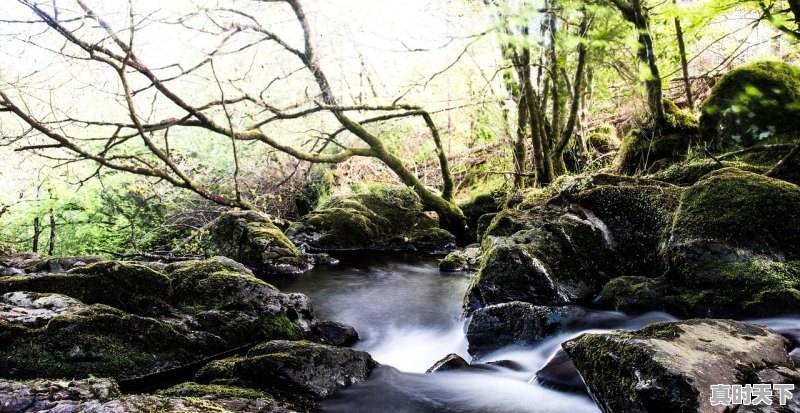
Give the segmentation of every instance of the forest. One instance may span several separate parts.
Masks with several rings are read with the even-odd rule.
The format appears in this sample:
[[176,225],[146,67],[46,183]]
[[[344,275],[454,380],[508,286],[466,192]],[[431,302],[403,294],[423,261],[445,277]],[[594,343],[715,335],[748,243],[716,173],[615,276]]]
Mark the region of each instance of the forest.
[[0,298],[0,412],[285,412],[800,413],[800,0],[3,0],[0,10]]

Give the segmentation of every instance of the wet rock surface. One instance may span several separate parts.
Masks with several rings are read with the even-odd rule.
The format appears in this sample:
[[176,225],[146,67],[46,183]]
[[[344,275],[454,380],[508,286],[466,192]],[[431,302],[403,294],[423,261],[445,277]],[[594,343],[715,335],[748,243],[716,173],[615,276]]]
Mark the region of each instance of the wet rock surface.
[[722,384],[783,383],[796,383],[800,377],[787,352],[788,342],[785,338],[761,326],[731,320],[695,319],[679,322],[653,324],[639,331],[602,334],[586,334],[564,343],[563,347],[582,376],[592,396],[604,412],[722,412],[725,406],[710,406],[711,385]]

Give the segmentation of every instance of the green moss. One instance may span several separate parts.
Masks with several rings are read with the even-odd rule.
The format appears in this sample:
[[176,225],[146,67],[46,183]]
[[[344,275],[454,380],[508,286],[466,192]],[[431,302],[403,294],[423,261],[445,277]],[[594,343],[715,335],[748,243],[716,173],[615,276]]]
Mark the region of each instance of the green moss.
[[711,93],[702,107],[701,130],[705,138],[720,147],[747,147],[761,143],[771,143],[796,140],[800,135],[800,67],[780,62],[762,61],[739,66],[722,77],[712,89]]
[[641,171],[657,171],[683,159],[697,140],[698,130],[698,121],[694,115],[678,108],[669,101],[665,101],[666,126],[655,130],[649,128],[632,130],[623,140],[618,155],[613,163],[616,171],[623,174],[632,175]]
[[444,272],[448,272],[459,271],[465,268],[466,264],[466,259],[460,251],[456,251],[449,254],[443,259],[439,262],[439,270]]
[[589,135],[588,140],[589,144],[596,150],[601,153],[606,153],[618,150],[621,144],[621,142],[617,135],[616,129],[613,125],[607,124],[601,124],[594,128]]
[[292,225],[288,232],[299,243],[304,243],[314,248],[322,250],[388,249],[393,250],[440,250],[453,242],[453,237],[445,231],[437,228],[438,224],[435,219],[425,214],[419,197],[410,188],[381,185],[371,185],[364,189],[348,195],[331,197],[317,210],[307,215],[299,222]]
[[744,171],[759,173],[765,172],[767,168],[739,161],[721,161],[722,164],[710,159],[688,161],[675,164],[665,169],[647,176],[647,178],[666,182],[678,185],[689,185],[693,184],[710,173],[719,169],[731,167],[740,169]]
[[0,350],[0,371],[6,372],[4,376],[18,378],[61,378],[110,377],[118,379],[135,377],[158,369],[181,365],[220,351],[224,344],[217,338],[201,333],[196,333],[190,336],[154,319],[129,315],[110,307],[95,305],[76,314],[54,317],[44,328],[19,330],[11,334],[0,326],[0,340],[3,344]]
[[756,251],[766,251],[777,247],[793,256],[800,253],[800,216],[797,212],[797,207],[800,203],[800,187],[790,183],[733,168],[725,168],[711,173],[684,192],[674,221],[672,235],[678,239],[706,239],[719,240],[734,246],[750,248]]
[[78,268],[67,273],[0,277],[0,294],[15,291],[27,291],[45,293],[57,293],[67,295],[88,304],[100,303],[141,314],[151,314],[154,308],[162,307],[170,292],[169,279],[164,275],[140,265],[109,261],[92,264]]
[[308,259],[268,217],[253,211],[228,211],[221,215],[211,230],[211,236],[206,249],[207,255],[220,255],[228,257],[260,272],[270,274],[297,274],[309,269]]
[[158,392],[157,394],[174,397],[211,397],[215,399],[233,398],[256,399],[272,399],[271,396],[264,392],[252,389],[239,387],[235,386],[200,384],[193,382],[186,382]]

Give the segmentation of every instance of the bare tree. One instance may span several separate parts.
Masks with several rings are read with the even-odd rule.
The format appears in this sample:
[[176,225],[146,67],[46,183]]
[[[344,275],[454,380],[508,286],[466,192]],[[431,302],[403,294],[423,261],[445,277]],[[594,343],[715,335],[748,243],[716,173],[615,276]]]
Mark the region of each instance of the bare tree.
[[[16,24],[43,25],[60,37],[63,44],[37,44],[38,38],[22,39],[58,54],[69,62],[98,65],[113,73],[121,87],[116,99],[126,109],[128,120],[103,120],[67,115],[52,104],[48,113],[39,113],[11,83],[0,91],[0,111],[12,114],[29,128],[23,136],[29,139],[20,148],[40,153],[56,148],[72,155],[65,162],[90,159],[101,167],[152,177],[194,192],[213,202],[230,207],[258,209],[238,183],[237,145],[257,142],[302,161],[313,163],[338,163],[357,156],[374,158],[385,164],[407,185],[419,195],[425,207],[438,213],[442,227],[459,236],[464,233],[465,221],[462,211],[454,203],[454,187],[440,135],[431,114],[420,106],[395,102],[378,105],[344,105],[337,97],[317,54],[311,23],[300,0],[250,0],[238,6],[223,1],[217,7],[202,8],[171,21],[134,13],[133,1],[129,0],[127,21],[123,27],[117,27],[82,0],[55,2],[40,0],[16,0],[31,11],[36,18]],[[311,83],[296,104],[281,108],[269,103],[270,88],[282,79],[264,80],[260,88],[247,89],[245,83],[218,78],[214,63],[226,57],[250,50],[267,43],[281,52],[283,61],[293,60],[301,67],[294,72],[304,72]],[[170,137],[177,129],[198,128],[231,142],[236,170],[231,191],[225,191],[206,185],[182,165],[170,147]],[[384,122],[405,118],[420,119],[430,132],[442,174],[441,192],[437,193],[425,186],[372,128]],[[219,45],[193,66],[185,67],[178,63],[157,67],[149,66],[135,40],[141,27],[150,24],[168,24],[217,39]],[[338,126],[333,130],[314,133],[304,144],[285,143],[269,134],[268,127],[274,124],[326,114],[333,117]],[[205,102],[178,86],[181,81],[194,80],[201,73],[212,74],[218,97]],[[261,21],[258,12],[273,14],[281,11],[291,16],[301,38],[299,43],[271,29],[271,25]],[[154,101],[167,102],[169,110],[159,111],[142,107],[142,96],[148,95]],[[134,143],[141,145],[142,151],[122,150]],[[163,112],[173,116],[157,118]]]

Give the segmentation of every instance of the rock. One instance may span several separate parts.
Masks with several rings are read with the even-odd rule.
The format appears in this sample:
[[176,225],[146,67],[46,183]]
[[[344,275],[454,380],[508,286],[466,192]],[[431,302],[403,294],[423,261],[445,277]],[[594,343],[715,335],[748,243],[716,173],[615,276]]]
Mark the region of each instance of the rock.
[[595,312],[576,306],[565,306],[553,307],[537,306],[523,302],[515,301],[485,307],[474,311],[466,332],[469,354],[478,359],[492,352],[507,346],[531,346],[561,332],[590,325],[596,328],[620,322],[620,317],[609,317],[600,312]]
[[274,339],[301,339],[308,324],[313,318],[313,312],[307,298],[301,294],[289,295],[283,294],[273,286],[253,276],[252,272],[241,264],[224,257],[214,257],[208,260],[187,262],[174,266],[168,274],[171,281],[171,303],[183,311],[191,315],[190,321],[192,328],[210,332],[228,341],[239,345],[256,341]]
[[114,381],[100,378],[84,380],[60,381],[37,380],[28,382],[0,381],[0,411],[13,413],[18,412],[63,413],[84,412],[123,413],[147,413],[157,411],[166,411],[178,413],[226,412],[231,411],[250,413],[290,413],[296,411],[283,404],[277,402],[266,394],[245,389],[221,386],[202,386],[191,383],[180,385],[156,395],[138,394],[122,394]]
[[565,210],[577,214],[585,215],[588,220],[601,229],[606,240],[617,256],[612,267],[607,269],[608,274],[623,275],[634,274],[655,277],[664,272],[661,251],[663,240],[667,238],[672,227],[674,212],[677,208],[684,189],[663,182],[640,178],[633,178],[607,174],[596,174],[570,179],[563,184],[560,193],[549,202],[550,205],[558,205]]
[[274,275],[300,274],[311,268],[311,260],[292,243],[284,234],[269,218],[254,211],[229,211],[222,214],[210,230],[210,237],[207,248],[208,255],[223,255],[243,264],[259,273]]
[[155,315],[163,310],[169,294],[170,282],[166,276],[143,266],[118,262],[107,261],[76,268],[67,273],[49,274],[34,274],[0,277],[0,294],[8,292],[23,291],[64,294],[88,304],[104,304],[141,315]]
[[446,356],[438,361],[431,367],[425,373],[430,373],[460,370],[468,369],[470,367],[469,363],[460,356],[454,353],[451,353]]
[[192,363],[224,350],[226,346],[224,341],[213,335],[198,331],[189,331],[156,319],[136,316],[111,307],[99,304],[88,305],[66,296],[53,294],[15,292],[3,295],[0,304],[0,370],[6,378],[67,378],[91,375],[120,378],[131,378]]
[[353,327],[340,322],[332,321],[317,321],[311,328],[315,341],[323,344],[327,344],[339,347],[348,347],[358,342],[359,338],[357,331]]
[[781,62],[763,61],[739,66],[726,74],[715,84],[708,98],[703,102],[700,126],[704,139],[721,148],[751,147],[756,144],[786,142],[793,143],[798,137],[800,126],[800,67]]
[[513,301],[523,301],[539,305],[560,305],[590,300],[601,287],[612,262],[613,253],[604,225],[582,211],[577,213],[563,212],[544,207],[536,207],[529,210],[506,210],[496,217],[483,242],[484,255],[479,269],[465,296],[466,311],[470,312],[483,306]]
[[28,272],[33,272],[40,273],[44,272],[49,273],[59,273],[66,272],[74,268],[84,267],[88,264],[97,263],[106,260],[100,256],[75,256],[73,257],[65,257],[51,258],[37,264],[33,270]]
[[679,322],[654,324],[636,332],[619,332],[604,334],[586,334],[564,343],[563,348],[572,360],[601,410],[608,413],[625,412],[722,412],[723,406],[710,406],[711,384],[743,384],[756,383],[768,377],[767,382],[790,380],[798,374],[787,352],[788,340],[763,327],[730,320],[696,319]]
[[586,386],[578,371],[575,367],[572,361],[563,349],[559,349],[556,353],[541,369],[537,371],[535,376],[536,382],[545,387],[556,389],[556,390],[582,393],[586,393]]
[[691,113],[678,108],[672,102],[665,100],[665,110],[667,125],[655,130],[632,130],[623,140],[614,163],[614,169],[619,173],[627,175],[633,175],[641,171],[647,171],[651,172],[663,169],[673,163],[683,159],[692,145],[698,142],[699,128],[698,119]]
[[501,186],[494,188],[488,188],[477,191],[471,195],[469,199],[459,203],[459,207],[462,211],[467,220],[468,232],[467,238],[473,242],[480,242],[478,235],[479,221],[482,216],[499,212],[502,208],[506,192]]
[[305,245],[314,250],[325,251],[348,250],[397,250],[440,251],[454,248],[455,238],[450,233],[439,228],[436,220],[425,214],[418,196],[410,189],[403,187],[378,187],[368,191],[349,195],[332,197],[318,209],[305,216],[298,222],[290,226],[286,233],[299,245]]
[[240,348],[259,341],[277,339],[301,339],[311,335],[310,326],[315,322],[310,300],[302,294],[283,294],[274,287],[257,278],[243,265],[224,257],[215,257],[207,260],[176,263],[167,267],[167,275],[139,265],[113,262],[96,263],[61,274],[32,274],[0,278],[0,291],[7,292],[0,303],[0,371],[14,372],[8,377],[25,378],[38,377],[57,378],[83,377],[90,374],[122,379],[137,378],[201,362],[211,355]]
[[462,250],[453,251],[440,261],[439,266],[440,271],[445,272],[474,271],[480,266],[481,254],[480,246],[476,244],[473,246],[469,246]]
[[711,173],[687,190],[683,195],[665,251],[670,281],[675,285],[684,286],[694,291],[705,290],[713,301],[700,299],[715,308],[724,307],[733,313],[760,315],[800,309],[800,232],[800,218],[795,211],[800,202],[800,187],[783,181],[727,167]]
[[588,139],[589,144],[597,151],[602,154],[604,154],[618,150],[621,144],[621,142],[617,135],[617,130],[612,124],[601,124],[594,128],[590,133]]
[[199,371],[195,379],[200,383],[217,384],[233,384],[243,387],[267,391],[278,396],[293,399],[304,398],[313,403],[328,397],[338,389],[366,380],[378,364],[365,352],[302,341],[271,341],[254,347],[245,356],[214,361]]

